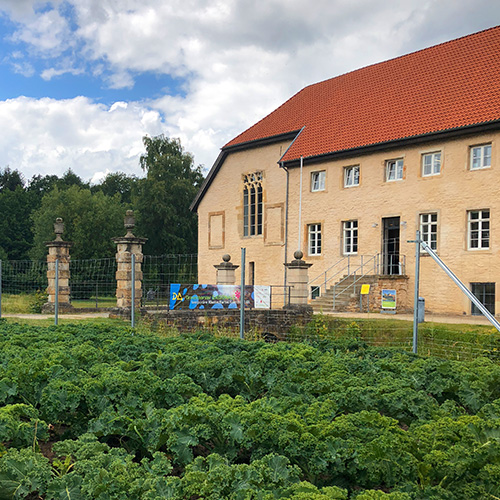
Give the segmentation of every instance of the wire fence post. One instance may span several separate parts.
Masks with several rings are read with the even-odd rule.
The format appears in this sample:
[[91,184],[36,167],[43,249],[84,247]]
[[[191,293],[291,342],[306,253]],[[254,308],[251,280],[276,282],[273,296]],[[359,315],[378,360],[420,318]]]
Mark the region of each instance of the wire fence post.
[[132,254],[131,259],[132,264],[131,273],[131,282],[132,280],[131,287],[131,327],[134,328],[135,326],[135,259],[135,254]]
[[246,252],[246,248],[241,248],[241,277],[240,300],[240,339],[244,339],[245,315],[245,266]]
[[58,323],[59,303],[59,259],[56,259],[55,264],[55,295],[54,312],[55,316],[54,317],[55,324],[57,327]]
[[414,308],[413,331],[413,353],[417,355],[418,345],[418,309],[419,287],[420,261],[420,232],[421,231],[417,230],[415,243],[416,247],[415,260],[415,273]]

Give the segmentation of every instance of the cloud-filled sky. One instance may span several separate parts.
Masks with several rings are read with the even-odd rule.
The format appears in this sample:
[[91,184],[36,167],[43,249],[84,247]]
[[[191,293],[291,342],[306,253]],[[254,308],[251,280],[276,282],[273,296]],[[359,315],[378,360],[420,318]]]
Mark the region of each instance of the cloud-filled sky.
[[99,180],[105,173],[119,171],[140,176],[139,157],[143,151],[142,136],[162,134],[180,138],[184,148],[194,154],[196,164],[210,168],[225,143],[274,109],[304,86],[362,67],[500,24],[500,3],[492,0],[266,0],[259,2],[243,0],[0,0],[0,166],[20,170],[27,179],[36,174],[63,174],[69,167],[86,180]]

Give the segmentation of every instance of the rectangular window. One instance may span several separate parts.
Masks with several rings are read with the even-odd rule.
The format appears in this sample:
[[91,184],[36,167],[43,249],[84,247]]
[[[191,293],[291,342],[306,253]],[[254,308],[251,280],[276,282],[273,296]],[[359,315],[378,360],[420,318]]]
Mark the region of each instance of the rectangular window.
[[489,249],[490,233],[490,210],[476,210],[468,212],[468,246],[469,250],[482,249]]
[[311,289],[311,299],[315,299],[319,297],[320,297],[320,286],[312,286]]
[[491,144],[484,144],[486,145],[475,146],[471,147],[470,156],[470,169],[473,170],[488,168],[491,166]]
[[435,153],[422,154],[422,168],[423,176],[429,176],[436,175],[440,174],[441,166],[441,152],[433,152]]
[[403,159],[397,159],[395,160],[388,160],[386,163],[386,182],[398,181],[403,179],[403,166],[404,164]]
[[[471,283],[471,291],[474,296],[482,303],[489,312],[493,315],[495,314],[495,283]],[[474,315],[482,315],[482,314],[478,307],[474,304],[472,304],[471,309],[471,314]]]
[[355,166],[345,167],[344,170],[344,187],[348,187],[357,186],[359,185],[360,167],[359,164]]
[[358,220],[352,220],[350,221],[343,221],[343,254],[356,254],[358,250]]
[[325,190],[326,171],[321,171],[317,172],[312,172],[311,177],[311,190],[312,192],[323,191]]
[[244,236],[249,236],[262,235],[263,229],[263,188],[262,186],[263,176],[262,172],[256,172],[243,176],[244,185],[243,190],[243,229]]
[[308,255],[320,255],[321,253],[322,245],[321,224],[309,224],[308,227]]
[[432,250],[437,250],[437,225],[438,217],[437,213],[425,213],[420,215],[420,228],[421,236],[422,240],[426,242],[430,246]]

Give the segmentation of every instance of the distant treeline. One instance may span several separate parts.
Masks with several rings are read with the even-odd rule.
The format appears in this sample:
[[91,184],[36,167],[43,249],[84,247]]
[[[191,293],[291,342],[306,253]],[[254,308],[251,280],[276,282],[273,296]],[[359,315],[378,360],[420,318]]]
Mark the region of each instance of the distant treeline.
[[[8,167],[0,170],[0,260],[13,260],[44,259],[46,255],[45,242],[54,239],[53,225],[56,217],[63,217],[65,225],[63,239],[74,242],[71,254],[73,259],[87,259],[113,257],[116,248],[111,238],[125,234],[123,221],[126,209],[133,209],[136,216],[134,235],[149,238],[143,251],[151,255],[197,253],[197,218],[188,209],[203,180],[202,168],[194,165],[193,155],[184,151],[179,140],[161,136],[143,138],[145,152],[140,158],[140,165],[145,173],[145,177],[129,176],[121,172],[108,174],[100,183],[91,185],[83,180],[69,168],[61,178],[56,175],[36,175],[27,181],[19,170]],[[46,165],[49,172],[52,166]]]

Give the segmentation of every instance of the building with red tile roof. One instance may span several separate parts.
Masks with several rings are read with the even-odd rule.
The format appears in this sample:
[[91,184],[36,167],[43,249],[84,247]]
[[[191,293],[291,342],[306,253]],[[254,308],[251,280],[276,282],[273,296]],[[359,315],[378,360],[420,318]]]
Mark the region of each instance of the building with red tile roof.
[[[291,248],[300,248],[318,273],[327,272],[336,260],[353,256],[381,254],[382,261],[389,256],[388,239],[396,239],[397,266],[378,270],[380,275],[395,274],[407,276],[407,294],[410,298],[412,279],[409,269],[409,247],[402,239],[414,237],[419,228],[436,248],[458,266],[474,259],[481,272],[465,274],[464,279],[475,293],[487,293],[493,310],[496,300],[493,269],[499,268],[490,257],[500,251],[500,226],[496,217],[499,196],[497,143],[500,126],[500,27],[496,27],[351,72],[307,87],[225,145],[191,206],[200,216],[200,265],[222,250],[232,251],[246,245],[254,254],[254,279],[263,282],[276,281],[283,273],[283,263],[290,260]],[[471,313],[471,306],[445,284],[430,294],[440,312]],[[440,299],[442,293],[450,293],[455,303],[450,298]],[[456,246],[444,249],[444,240]],[[403,249],[408,260],[403,267]],[[432,269],[428,259],[424,266]]]

